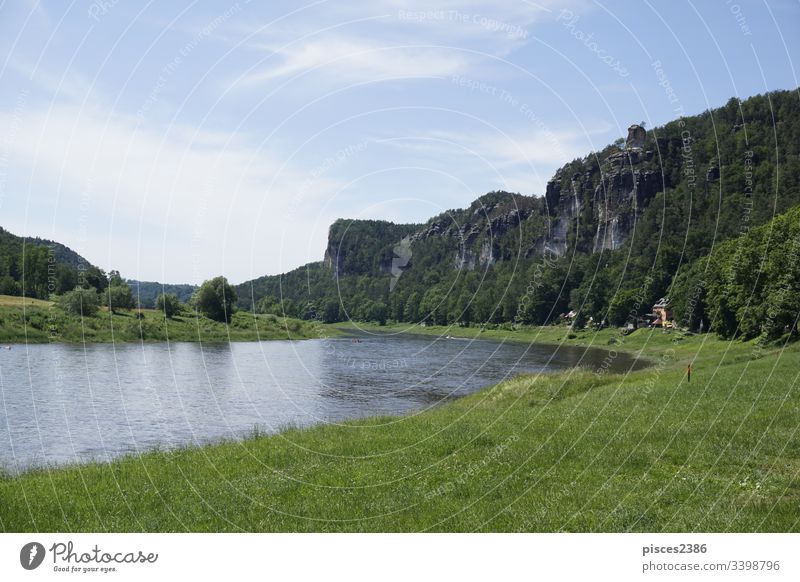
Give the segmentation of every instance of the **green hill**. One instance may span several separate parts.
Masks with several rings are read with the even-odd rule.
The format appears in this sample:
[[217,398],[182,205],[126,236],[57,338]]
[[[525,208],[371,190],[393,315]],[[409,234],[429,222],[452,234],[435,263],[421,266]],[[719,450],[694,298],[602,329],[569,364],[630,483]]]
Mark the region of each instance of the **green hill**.
[[17,236],[0,227],[0,295],[24,296],[34,298],[47,299],[52,295],[73,289],[78,284],[90,285],[101,290],[108,286],[105,273],[65,245],[44,239]]

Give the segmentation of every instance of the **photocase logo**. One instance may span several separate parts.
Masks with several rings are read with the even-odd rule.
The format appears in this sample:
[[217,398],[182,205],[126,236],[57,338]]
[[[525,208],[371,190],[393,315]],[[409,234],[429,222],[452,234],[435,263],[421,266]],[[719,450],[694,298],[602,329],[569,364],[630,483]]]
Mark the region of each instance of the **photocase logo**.
[[410,236],[407,235],[396,244],[393,249],[394,254],[391,266],[391,272],[392,278],[390,282],[390,293],[393,289],[409,263],[412,257],[411,242]]
[[30,542],[23,546],[20,552],[20,562],[23,568],[27,570],[33,570],[40,566],[45,557],[45,549],[43,545],[37,542]]

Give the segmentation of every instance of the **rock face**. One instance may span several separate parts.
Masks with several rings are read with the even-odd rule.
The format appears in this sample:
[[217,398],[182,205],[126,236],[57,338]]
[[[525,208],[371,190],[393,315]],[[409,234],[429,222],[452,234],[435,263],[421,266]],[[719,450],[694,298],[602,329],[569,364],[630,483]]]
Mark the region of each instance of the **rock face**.
[[421,225],[405,224],[395,224],[387,221],[371,220],[339,220],[334,222],[329,229],[327,246],[322,264],[337,276],[341,274],[354,275],[375,275],[392,272],[393,261],[396,255],[395,248],[404,238],[408,237],[419,229]]
[[[596,252],[619,248],[629,237],[635,224],[637,213],[644,209],[658,192],[662,191],[667,184],[658,165],[654,163],[652,150],[643,151],[644,142],[636,141],[641,137],[639,130],[629,131],[629,143],[637,144],[635,149],[612,152],[603,160],[602,164],[583,162],[584,171],[572,173],[568,179],[560,172],[548,183],[545,195],[546,206],[551,219],[549,231],[539,243],[539,253],[547,248],[558,255],[563,255],[569,247],[571,239],[581,250]],[[643,131],[641,126],[631,126]]]
[[[658,193],[670,185],[662,174],[658,160],[654,159],[655,140],[648,141],[646,130],[639,125],[630,125],[624,150],[610,146],[601,153],[567,164],[549,181],[542,199],[503,192],[493,192],[479,198],[469,208],[449,211],[431,219],[423,225],[397,225],[376,221],[352,221],[346,224],[339,220],[331,229],[324,263],[337,274],[364,274],[364,246],[382,250],[372,261],[372,272],[390,272],[392,263],[392,249],[407,235],[411,251],[405,269],[428,257],[452,257],[448,262],[455,269],[471,270],[488,267],[499,261],[513,260],[515,256],[540,256],[547,253],[563,256],[573,247],[586,253],[618,249],[631,236],[638,215]],[[355,254],[361,255],[358,260],[348,261]]]
[[593,202],[595,220],[597,227],[592,251],[613,250],[619,248],[627,239],[632,231],[638,211],[649,203],[662,188],[662,177],[660,173],[652,170],[640,170],[625,167],[604,176],[603,182],[595,187]]
[[576,181],[577,176],[573,175],[566,189],[564,189],[558,175],[547,184],[545,197],[550,218],[550,229],[543,237],[537,246],[537,251],[542,254],[546,249],[560,257],[566,253],[568,245],[568,233],[577,229],[581,210],[580,183]]

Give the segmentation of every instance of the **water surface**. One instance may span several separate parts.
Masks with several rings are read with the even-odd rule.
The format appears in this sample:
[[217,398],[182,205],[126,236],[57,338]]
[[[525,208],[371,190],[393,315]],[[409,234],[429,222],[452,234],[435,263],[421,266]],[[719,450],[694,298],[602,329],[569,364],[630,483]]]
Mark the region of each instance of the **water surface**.
[[[11,473],[45,465],[109,460],[124,454],[246,437],[251,431],[276,432],[285,427],[337,422],[372,415],[398,415],[423,410],[449,399],[462,396],[520,373],[555,371],[575,366],[600,367],[607,354],[602,350],[530,344],[440,338],[431,336],[366,334],[358,338],[219,344],[178,343],[167,344],[17,345],[0,351],[0,468]],[[611,362],[611,370],[623,371],[643,364],[621,353]]]

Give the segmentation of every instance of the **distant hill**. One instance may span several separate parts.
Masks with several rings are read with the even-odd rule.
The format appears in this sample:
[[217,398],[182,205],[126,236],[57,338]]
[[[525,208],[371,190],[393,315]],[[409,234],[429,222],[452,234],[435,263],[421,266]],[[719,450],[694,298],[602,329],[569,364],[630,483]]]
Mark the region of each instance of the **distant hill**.
[[[54,241],[37,237],[22,237],[15,235],[0,227],[0,295],[24,296],[46,300],[51,294],[59,294],[72,289],[79,284],[88,285],[102,291],[108,284],[107,276],[105,272],[65,245]],[[127,280],[135,296],[143,307],[154,307],[157,295],[161,293],[173,293],[184,303],[190,299],[197,286],[189,284],[166,284],[132,280]]]
[[155,307],[155,300],[160,293],[175,294],[182,303],[186,303],[197,289],[197,285],[185,284],[164,284],[156,282],[152,282],[132,280],[127,280],[133,291],[134,298],[137,298],[141,306],[147,308]]
[[81,265],[87,267],[92,265],[86,259],[70,248],[60,243],[46,239],[42,239],[38,237],[25,237],[26,244],[40,246],[52,249],[54,251],[56,261],[76,269]]

